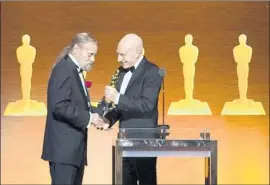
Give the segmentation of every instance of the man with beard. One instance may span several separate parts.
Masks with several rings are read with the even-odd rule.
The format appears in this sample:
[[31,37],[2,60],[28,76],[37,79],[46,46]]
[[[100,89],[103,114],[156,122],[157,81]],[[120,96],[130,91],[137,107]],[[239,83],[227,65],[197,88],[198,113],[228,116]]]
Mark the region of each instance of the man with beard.
[[79,33],[72,39],[71,44],[67,46],[59,56],[53,69],[49,80],[47,94],[47,116],[42,156],[42,159],[49,162],[52,184],[74,184],[78,185],[82,183],[84,171],[84,166],[87,165],[87,137],[88,127],[92,124],[96,126],[102,123],[102,118],[91,109],[90,97],[87,90],[82,72],[85,71],[90,71],[94,62],[97,51],[97,42],[94,37],[87,33]]

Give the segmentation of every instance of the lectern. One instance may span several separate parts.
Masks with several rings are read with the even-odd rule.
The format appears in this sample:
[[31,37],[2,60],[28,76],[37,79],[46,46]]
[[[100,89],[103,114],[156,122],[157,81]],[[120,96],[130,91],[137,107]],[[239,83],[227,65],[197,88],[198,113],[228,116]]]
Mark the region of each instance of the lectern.
[[[190,140],[169,140],[164,138],[164,135],[168,135],[168,129],[164,128],[150,129],[128,129],[119,129],[118,139],[113,147],[112,154],[113,168],[112,170],[113,184],[118,185],[122,185],[122,163],[123,157],[160,157],[164,156],[179,157],[205,157],[205,185],[211,185],[209,184],[216,185],[217,183],[217,140],[210,140],[210,138],[205,138]],[[154,139],[144,138],[136,139],[138,138],[126,138],[124,133],[133,132],[153,132],[158,133],[163,137]]]

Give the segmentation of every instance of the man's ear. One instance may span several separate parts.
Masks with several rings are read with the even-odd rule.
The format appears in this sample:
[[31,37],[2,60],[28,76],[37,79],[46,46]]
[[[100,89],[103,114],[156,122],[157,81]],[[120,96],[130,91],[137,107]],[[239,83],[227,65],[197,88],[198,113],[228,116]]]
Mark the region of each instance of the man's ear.
[[146,49],[142,48],[141,53],[144,57],[145,54],[145,50]]
[[142,55],[143,56],[145,52],[144,48],[139,49],[137,51],[137,55],[140,56]]
[[79,49],[79,45],[77,44],[76,43],[73,47],[73,52],[76,53],[77,53]]

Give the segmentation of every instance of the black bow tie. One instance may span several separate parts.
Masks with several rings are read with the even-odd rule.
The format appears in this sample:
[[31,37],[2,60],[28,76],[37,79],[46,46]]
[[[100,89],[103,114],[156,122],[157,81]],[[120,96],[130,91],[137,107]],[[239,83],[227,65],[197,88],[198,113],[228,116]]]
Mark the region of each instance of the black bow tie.
[[77,72],[79,73],[83,73],[83,70],[78,67],[77,67],[79,71]]
[[135,67],[133,66],[129,68],[125,68],[121,67],[121,71],[126,72],[126,73],[130,71],[133,73],[135,71]]

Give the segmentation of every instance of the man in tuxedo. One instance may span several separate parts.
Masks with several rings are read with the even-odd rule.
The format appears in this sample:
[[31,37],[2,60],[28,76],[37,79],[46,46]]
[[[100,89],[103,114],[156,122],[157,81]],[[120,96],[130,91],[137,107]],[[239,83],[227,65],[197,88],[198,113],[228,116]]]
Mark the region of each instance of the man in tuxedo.
[[[158,98],[162,83],[162,79],[160,75],[158,66],[148,61],[144,55],[143,41],[137,34],[126,34],[120,41],[117,48],[118,60],[121,64],[119,76],[119,79],[116,84],[116,89],[108,85],[105,89],[105,99],[114,103],[116,107],[105,115],[109,122],[111,127],[115,122],[119,120],[119,128],[154,128],[158,126]],[[137,185],[138,180],[140,185],[157,185],[156,170],[156,158],[123,158],[123,185]],[[127,133],[127,138],[154,138],[157,137],[153,134],[131,133]]]
[[86,88],[82,72],[91,70],[97,51],[97,41],[90,34],[84,33],[78,33],[72,40],[71,44],[65,48],[58,58],[56,63],[52,70],[48,84],[47,97],[47,116],[42,155],[42,159],[49,162],[52,184],[74,184],[78,185],[82,183],[84,171],[84,166],[87,165],[87,136],[88,128],[91,124],[98,125],[102,123],[102,118],[92,110],[90,102],[90,97]]

